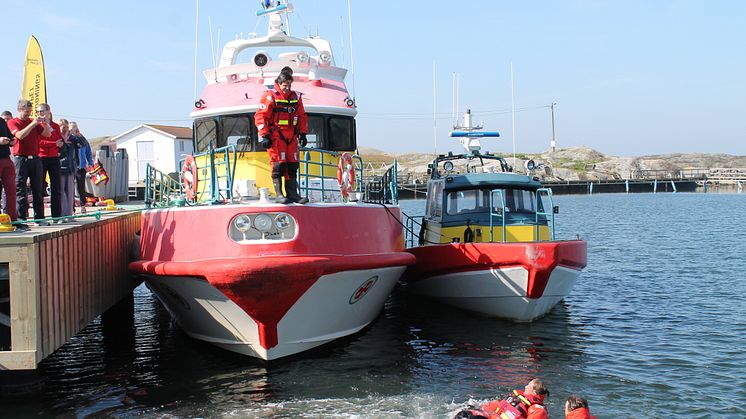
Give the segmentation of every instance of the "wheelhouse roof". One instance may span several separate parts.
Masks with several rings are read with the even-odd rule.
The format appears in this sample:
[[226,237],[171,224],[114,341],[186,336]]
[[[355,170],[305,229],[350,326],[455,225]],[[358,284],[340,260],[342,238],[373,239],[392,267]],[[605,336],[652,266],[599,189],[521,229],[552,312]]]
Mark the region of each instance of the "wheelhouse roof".
[[446,175],[437,180],[444,180],[444,190],[448,191],[483,188],[500,189],[498,188],[520,189],[535,190],[541,187],[541,183],[537,180],[533,180],[530,176],[513,173],[469,173],[463,174]]

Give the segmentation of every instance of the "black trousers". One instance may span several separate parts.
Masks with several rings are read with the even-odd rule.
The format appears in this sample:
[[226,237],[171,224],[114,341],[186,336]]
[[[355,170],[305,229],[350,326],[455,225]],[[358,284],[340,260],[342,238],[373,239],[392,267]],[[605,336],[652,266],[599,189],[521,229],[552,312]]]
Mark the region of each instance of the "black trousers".
[[85,169],[78,169],[75,174],[77,191],[79,198],[81,207],[85,205],[85,198],[89,196],[94,196],[86,191],[86,173],[87,173]]
[[61,174],[59,157],[45,157],[41,159],[43,170],[42,179],[46,178],[47,173],[49,176],[50,197],[51,217],[61,217]]
[[30,158],[19,156],[15,156],[16,182],[18,219],[27,219],[29,206],[28,197],[27,182],[30,181],[31,189],[33,200],[34,219],[42,219],[45,217],[44,213],[42,164],[39,157]]
[[283,177],[287,179],[296,179],[300,164],[299,162],[274,162],[272,167],[271,178],[274,179],[279,179]]

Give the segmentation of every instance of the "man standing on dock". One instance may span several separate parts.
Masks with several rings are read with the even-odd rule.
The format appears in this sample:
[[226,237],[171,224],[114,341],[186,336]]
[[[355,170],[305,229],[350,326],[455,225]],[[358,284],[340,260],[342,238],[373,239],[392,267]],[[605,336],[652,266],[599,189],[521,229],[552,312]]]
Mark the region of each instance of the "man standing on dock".
[[42,115],[31,120],[30,116],[33,104],[29,101],[21,98],[18,103],[18,117],[11,119],[8,124],[11,132],[15,138],[15,144],[12,149],[15,157],[16,183],[18,218],[24,220],[28,217],[28,202],[27,181],[30,180],[33,200],[34,218],[41,221],[44,217],[42,166],[39,157],[39,144],[42,137],[47,139],[51,137],[52,128],[49,124],[44,123],[45,119]]

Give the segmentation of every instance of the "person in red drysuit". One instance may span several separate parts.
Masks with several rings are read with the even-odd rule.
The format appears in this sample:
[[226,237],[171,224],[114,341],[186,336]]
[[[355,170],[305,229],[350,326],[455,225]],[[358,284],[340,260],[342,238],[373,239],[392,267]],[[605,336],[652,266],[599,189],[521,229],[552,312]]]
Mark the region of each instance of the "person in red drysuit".
[[[301,95],[291,89],[293,80],[291,68],[285,66],[275,81],[274,90],[268,90],[262,97],[257,111],[255,115],[255,122],[259,135],[262,139],[261,144],[268,152],[272,169],[271,175],[276,195],[276,203],[305,203],[309,201],[299,195],[297,177],[299,166],[298,146],[303,147],[307,144],[307,116],[303,106]],[[285,177],[285,195],[282,190],[282,177]]]
[[580,396],[574,395],[570,395],[565,404],[565,415],[566,419],[596,419],[596,416],[592,416],[589,409],[588,404],[586,399]]
[[504,418],[516,419],[520,418],[527,419],[549,419],[544,404],[544,399],[548,396],[549,392],[540,379],[533,379],[526,386],[523,391],[519,390],[515,390],[504,399],[491,401],[478,408],[460,411],[455,418],[485,419],[506,419]]

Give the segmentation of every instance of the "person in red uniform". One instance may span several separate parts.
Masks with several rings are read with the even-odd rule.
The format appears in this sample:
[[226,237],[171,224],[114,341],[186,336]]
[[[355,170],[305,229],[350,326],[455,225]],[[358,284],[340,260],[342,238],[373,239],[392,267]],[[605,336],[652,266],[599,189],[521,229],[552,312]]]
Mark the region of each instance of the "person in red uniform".
[[565,404],[565,415],[566,419],[596,419],[596,416],[592,416],[589,409],[588,404],[586,399],[580,396],[574,395],[570,395]]
[[[300,95],[291,89],[293,80],[291,68],[285,66],[275,81],[274,90],[269,90],[263,95],[255,116],[255,122],[259,135],[262,139],[261,144],[268,152],[272,169],[271,175],[278,203],[307,203],[307,199],[301,197],[298,192],[297,174],[299,167],[299,146],[304,147],[307,143],[306,135],[307,131],[307,118]],[[282,180],[283,176],[285,180],[285,195],[282,190]]]
[[39,144],[39,155],[42,165],[42,179],[49,178],[50,203],[51,216],[57,222],[62,213],[61,168],[60,170],[59,148],[64,144],[60,127],[53,119],[50,106],[45,103],[40,103],[37,107],[37,115],[43,116],[45,124],[49,125],[51,129],[51,134],[49,138],[41,137]]
[[29,100],[21,99],[18,103],[18,116],[8,121],[8,126],[14,137],[13,153],[15,161],[17,202],[18,218],[25,221],[28,215],[28,203],[27,180],[30,180],[33,202],[34,217],[38,223],[43,223],[44,214],[42,166],[39,156],[39,143],[41,138],[50,139],[52,130],[50,125],[43,121],[47,120],[42,116],[32,119],[30,117],[33,104]]
[[[11,158],[11,147],[14,143],[14,139],[6,123],[5,119],[0,118],[0,187],[2,187],[3,194],[4,212],[10,216],[12,221],[17,221],[18,217],[16,206],[15,165]],[[24,230],[28,228],[24,223],[16,227]]]
[[542,381],[538,379],[533,379],[526,386],[523,391],[519,390],[515,390],[509,395],[505,399],[492,401],[477,408],[462,411],[457,414],[455,418],[486,419],[516,419],[520,418],[529,419],[549,419],[544,404],[544,399],[548,396],[549,392]]

